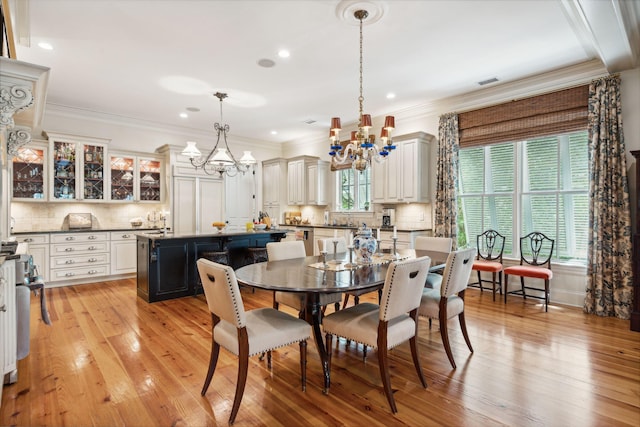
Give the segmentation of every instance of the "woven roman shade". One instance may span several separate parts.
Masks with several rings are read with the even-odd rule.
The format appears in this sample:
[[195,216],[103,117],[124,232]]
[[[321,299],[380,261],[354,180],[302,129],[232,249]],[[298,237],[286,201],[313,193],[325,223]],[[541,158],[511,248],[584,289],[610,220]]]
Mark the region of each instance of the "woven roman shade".
[[461,148],[504,142],[522,140],[537,137],[587,129],[589,86],[583,85],[577,87],[484,108],[459,114],[459,142]]

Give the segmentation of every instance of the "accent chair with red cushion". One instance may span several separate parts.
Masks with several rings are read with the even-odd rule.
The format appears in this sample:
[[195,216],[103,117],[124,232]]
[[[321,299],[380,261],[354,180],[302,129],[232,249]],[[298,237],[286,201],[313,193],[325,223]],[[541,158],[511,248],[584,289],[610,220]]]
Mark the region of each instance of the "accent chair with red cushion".
[[[478,282],[468,285],[471,287],[479,287],[483,292],[483,283],[492,283],[493,301],[496,299],[496,278],[498,279],[497,283],[500,294],[502,294],[502,277],[503,267],[502,260],[505,241],[505,237],[495,230],[490,229],[477,236],[477,247],[478,251],[476,260],[474,261],[472,269],[477,272]],[[482,279],[481,272],[492,273],[492,281]]]

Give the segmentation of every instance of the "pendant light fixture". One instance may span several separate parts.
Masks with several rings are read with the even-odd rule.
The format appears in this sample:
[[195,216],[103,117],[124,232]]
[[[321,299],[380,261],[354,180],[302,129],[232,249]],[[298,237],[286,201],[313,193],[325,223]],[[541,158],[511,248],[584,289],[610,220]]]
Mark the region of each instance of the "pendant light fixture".
[[370,167],[372,158],[381,163],[395,147],[392,142],[391,133],[395,126],[395,120],[393,116],[386,116],[384,125],[381,131],[380,140],[383,145],[379,148],[375,143],[375,135],[370,134],[371,122],[371,115],[363,113],[363,28],[363,22],[368,16],[368,12],[364,10],[355,10],[354,17],[360,21],[360,43],[359,47],[360,57],[359,80],[360,84],[359,91],[359,123],[357,131],[352,131],[350,140],[346,147],[342,146],[339,135],[341,128],[340,117],[335,117],[331,119],[330,135],[331,159],[332,166],[350,164],[356,170],[363,171]]
[[[239,172],[245,173],[254,165],[257,163],[256,159],[252,156],[250,151],[244,151],[244,155],[237,161],[228,146],[227,138],[227,134],[229,130],[229,125],[223,122],[222,105],[223,101],[228,95],[225,93],[217,92],[213,95],[220,100],[220,122],[213,125],[217,133],[217,137],[216,144],[206,157],[202,156],[194,141],[187,141],[187,145],[181,154],[190,158],[191,164],[197,169],[201,169],[207,174],[212,175],[216,173],[221,176],[225,174],[229,176],[234,176]],[[220,144],[221,136],[223,137],[224,147]]]

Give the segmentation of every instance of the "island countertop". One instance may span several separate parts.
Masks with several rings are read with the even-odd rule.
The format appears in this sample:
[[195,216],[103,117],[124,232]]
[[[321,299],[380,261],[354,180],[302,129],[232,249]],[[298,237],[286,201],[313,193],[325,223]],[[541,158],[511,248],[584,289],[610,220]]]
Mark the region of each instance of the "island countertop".
[[174,233],[170,231],[165,234],[162,229],[158,230],[156,229],[152,230],[136,231],[135,234],[139,236],[146,237],[153,240],[189,239],[192,238],[224,238],[241,236],[242,237],[257,237],[261,235],[283,234],[295,232],[293,229],[281,228],[276,229],[248,231],[232,231],[198,233]]

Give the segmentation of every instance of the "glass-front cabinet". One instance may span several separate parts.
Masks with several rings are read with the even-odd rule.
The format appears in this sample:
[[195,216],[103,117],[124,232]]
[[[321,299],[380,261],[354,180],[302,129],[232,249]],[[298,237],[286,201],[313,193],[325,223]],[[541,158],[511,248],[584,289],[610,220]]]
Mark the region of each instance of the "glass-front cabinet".
[[105,185],[106,173],[105,164],[107,157],[107,151],[106,144],[109,140],[48,133],[52,163],[51,186],[49,196],[51,201],[74,201],[78,200],[97,201],[105,201]]
[[114,153],[110,157],[110,199],[113,201],[127,201],[158,202],[162,200],[161,183],[160,177],[162,162],[160,159],[155,159],[126,154]]
[[12,159],[12,178],[13,182],[11,194],[13,199],[22,200],[27,200],[42,201],[46,199],[46,192],[45,187],[48,169],[45,165],[47,161],[47,149],[46,145],[34,142],[26,146],[20,147],[17,154]]

